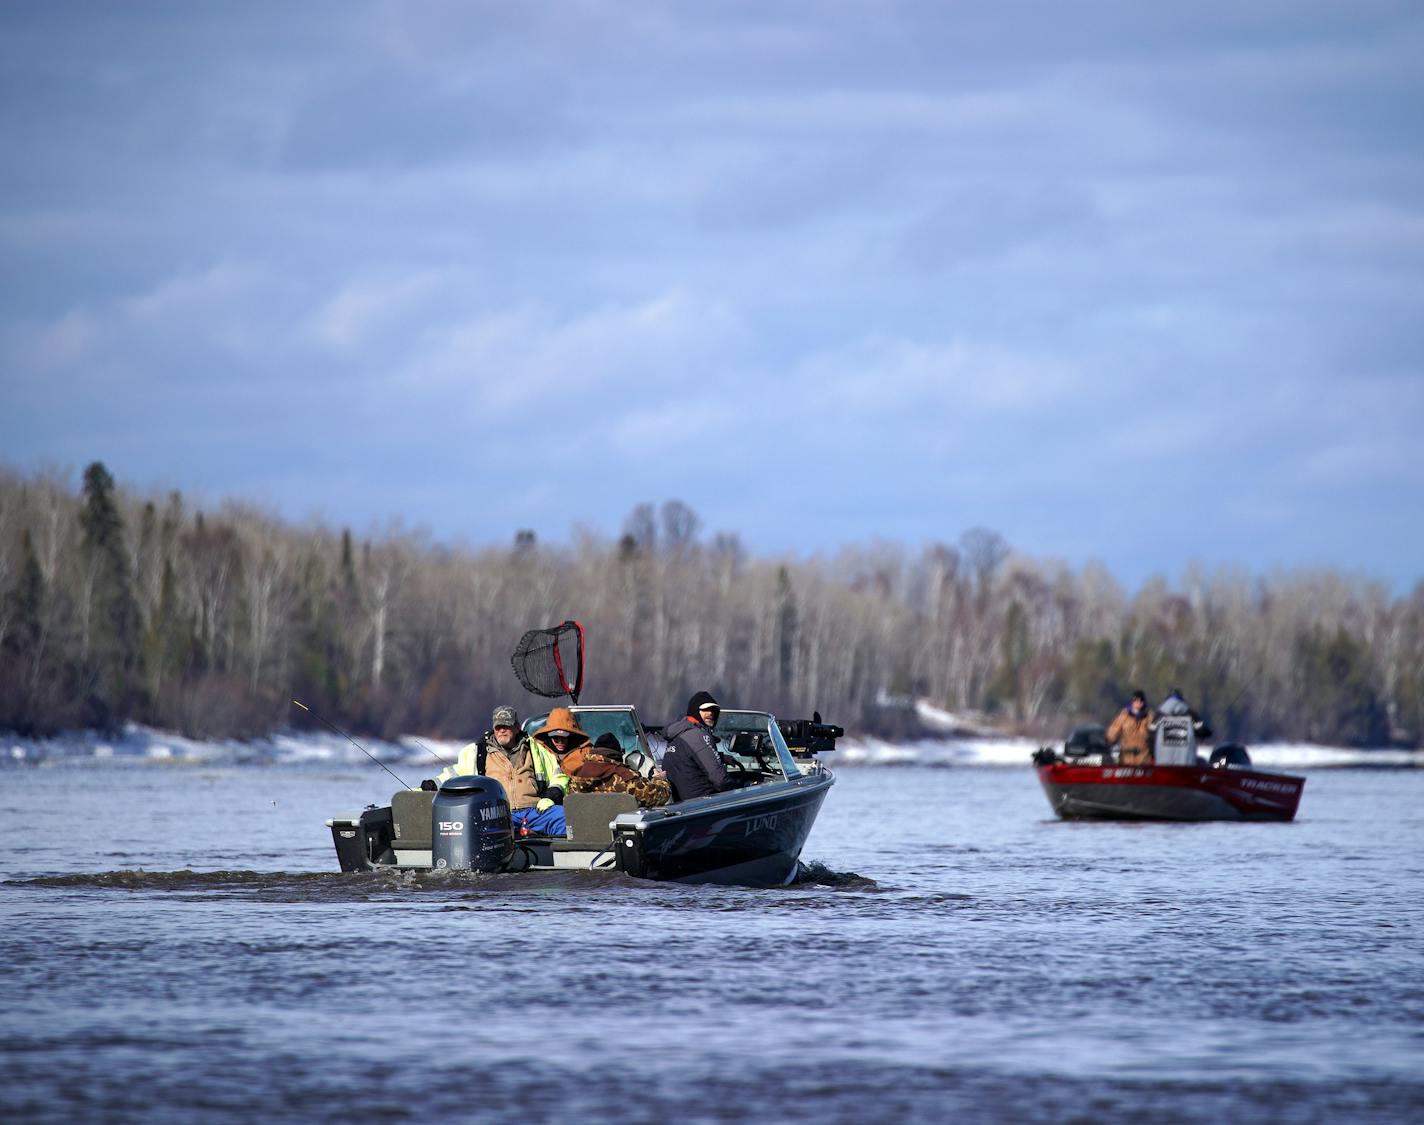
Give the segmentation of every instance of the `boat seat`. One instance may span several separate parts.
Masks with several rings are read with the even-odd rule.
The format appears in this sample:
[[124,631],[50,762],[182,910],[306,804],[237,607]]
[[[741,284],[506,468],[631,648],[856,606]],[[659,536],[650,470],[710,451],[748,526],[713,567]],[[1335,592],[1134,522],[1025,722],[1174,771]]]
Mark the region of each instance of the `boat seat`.
[[636,811],[638,807],[637,799],[630,793],[573,793],[566,797],[564,803],[568,843],[580,847],[602,847],[613,842],[609,824],[620,813]]
[[426,790],[404,790],[393,795],[391,805],[393,825],[393,846],[404,849],[421,848],[429,851],[432,846],[432,808],[435,792]]

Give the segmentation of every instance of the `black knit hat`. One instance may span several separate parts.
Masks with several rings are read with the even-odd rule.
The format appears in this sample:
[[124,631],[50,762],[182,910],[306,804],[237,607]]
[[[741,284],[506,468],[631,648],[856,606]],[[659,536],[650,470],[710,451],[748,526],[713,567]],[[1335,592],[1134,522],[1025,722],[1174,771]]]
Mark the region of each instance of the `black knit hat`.
[[611,758],[621,758],[624,753],[623,749],[616,735],[611,732],[605,732],[593,743],[593,749],[597,750],[601,755]]
[[698,691],[689,700],[685,714],[689,716],[696,716],[703,707],[713,707],[720,710],[720,705],[708,691]]

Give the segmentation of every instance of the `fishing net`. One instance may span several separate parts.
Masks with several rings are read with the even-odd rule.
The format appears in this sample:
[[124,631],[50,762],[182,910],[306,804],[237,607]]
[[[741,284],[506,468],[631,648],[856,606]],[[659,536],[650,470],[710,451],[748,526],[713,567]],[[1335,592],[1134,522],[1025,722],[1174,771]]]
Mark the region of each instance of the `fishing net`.
[[570,620],[551,628],[529,630],[521,638],[511,659],[512,666],[521,685],[531,693],[547,697],[569,696],[576,704],[582,687],[583,669],[583,629],[577,622]]

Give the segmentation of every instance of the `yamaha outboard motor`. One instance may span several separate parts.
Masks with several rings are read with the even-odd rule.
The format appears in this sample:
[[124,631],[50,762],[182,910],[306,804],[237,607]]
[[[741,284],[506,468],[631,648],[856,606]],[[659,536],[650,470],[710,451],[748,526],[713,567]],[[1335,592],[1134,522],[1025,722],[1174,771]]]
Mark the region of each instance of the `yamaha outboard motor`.
[[439,870],[467,870],[490,872],[503,871],[514,849],[510,808],[505,790],[496,780],[480,775],[463,775],[450,778],[442,783],[432,803],[432,866]]

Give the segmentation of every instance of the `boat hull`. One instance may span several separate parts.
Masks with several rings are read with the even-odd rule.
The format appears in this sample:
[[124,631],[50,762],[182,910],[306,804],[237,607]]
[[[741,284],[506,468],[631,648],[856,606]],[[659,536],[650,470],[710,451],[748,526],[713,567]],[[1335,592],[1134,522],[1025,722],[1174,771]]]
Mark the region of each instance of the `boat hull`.
[[1305,782],[1303,778],[1239,768],[1218,769],[1205,766],[1098,766],[1059,761],[1037,767],[1038,776],[1053,811],[1063,819],[1097,819],[1187,821],[1245,820],[1250,821],[1289,821],[1294,819]]
[[762,786],[621,817],[613,824],[618,868],[636,877],[675,882],[773,886],[791,882],[799,867],[799,855],[834,779],[830,771],[823,770],[772,786]]

